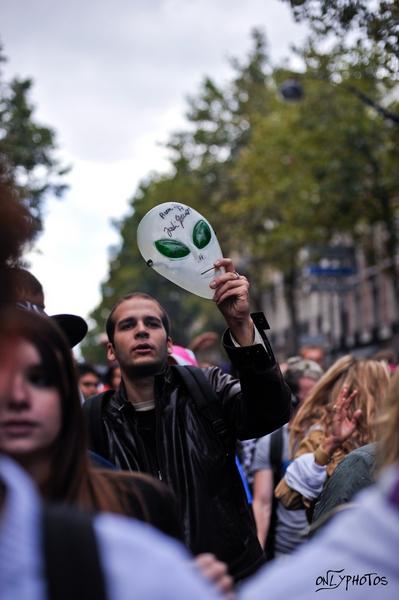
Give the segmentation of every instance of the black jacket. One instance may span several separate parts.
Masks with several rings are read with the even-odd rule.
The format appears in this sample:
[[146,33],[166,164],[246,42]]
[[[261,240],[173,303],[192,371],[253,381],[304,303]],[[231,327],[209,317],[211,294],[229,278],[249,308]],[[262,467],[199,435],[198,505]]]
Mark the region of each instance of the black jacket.
[[262,436],[287,423],[290,412],[290,392],[283,380],[264,331],[268,324],[262,313],[257,313],[253,319],[265,342],[266,349],[260,344],[249,347],[233,347],[228,331],[223,337],[224,346],[241,380],[234,379],[216,367],[205,369],[206,376],[219,397],[229,436],[228,440],[222,439],[188,396],[183,384],[169,368],[163,374],[156,377],[155,387],[156,407],[156,449],[159,472],[155,472],[142,439],[138,432],[134,406],[127,401],[123,385],[114,394],[107,393],[102,411],[102,418],[108,450],[107,458],[123,469],[147,472],[159,477],[171,486],[179,500],[186,543],[193,553],[211,552],[228,564],[232,575],[237,579],[245,577],[257,569],[263,562],[263,553],[257,539],[255,526],[235,463],[235,440]]

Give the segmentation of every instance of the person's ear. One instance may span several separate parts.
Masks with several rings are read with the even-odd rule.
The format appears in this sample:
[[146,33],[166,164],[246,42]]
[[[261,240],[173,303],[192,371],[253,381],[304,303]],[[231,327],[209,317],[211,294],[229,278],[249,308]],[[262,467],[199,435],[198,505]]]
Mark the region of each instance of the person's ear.
[[167,340],[167,350],[168,354],[172,354],[173,350],[173,341],[171,337],[168,337]]
[[110,342],[108,342],[107,345],[107,357],[108,361],[113,362],[117,360],[116,358],[113,344]]

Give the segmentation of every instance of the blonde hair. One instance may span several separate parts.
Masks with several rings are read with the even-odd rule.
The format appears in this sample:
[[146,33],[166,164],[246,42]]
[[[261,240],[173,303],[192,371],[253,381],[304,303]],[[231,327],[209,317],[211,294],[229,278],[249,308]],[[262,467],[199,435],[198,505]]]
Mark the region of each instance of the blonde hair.
[[378,423],[379,440],[378,451],[378,464],[381,469],[399,461],[399,370],[392,377],[390,383],[388,393],[386,394],[381,417]]
[[389,372],[386,364],[382,362],[368,359],[357,359],[349,354],[337,360],[315,385],[304,402],[298,410],[290,426],[291,435],[290,439],[292,452],[295,452],[302,438],[306,436],[312,426],[318,424],[327,436],[331,431],[333,413],[332,408],[343,385],[348,386],[350,392],[356,389],[357,393],[351,406],[351,412],[361,408],[362,413],[357,428],[353,434],[342,446],[345,453],[372,441],[376,439],[376,419],[389,385]]

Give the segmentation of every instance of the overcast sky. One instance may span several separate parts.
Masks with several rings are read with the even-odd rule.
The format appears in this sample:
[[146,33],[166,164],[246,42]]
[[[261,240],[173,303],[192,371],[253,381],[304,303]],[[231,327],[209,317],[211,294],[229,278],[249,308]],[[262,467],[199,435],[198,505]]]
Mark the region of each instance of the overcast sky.
[[48,313],[71,312],[85,317],[100,301],[100,283],[106,279],[108,268],[108,248],[118,243],[119,237],[110,225],[111,219],[123,216],[139,182],[152,171],[164,171],[168,167],[166,150],[162,146],[172,132],[185,126],[186,95],[195,95],[204,76],[210,76],[220,83],[227,80],[232,74],[227,58],[234,56],[243,59],[251,47],[250,31],[255,26],[263,29],[268,39],[272,58],[275,63],[290,55],[290,45],[302,41],[305,28],[294,23],[286,3],[278,0],[106,0],[0,0],[0,37],[8,62],[3,69],[7,78],[15,75],[34,78],[32,99],[36,107],[36,118],[56,131],[60,158],[73,167],[67,178],[70,188],[61,201],[50,199],[47,204],[45,230],[29,258],[32,272],[43,282]]

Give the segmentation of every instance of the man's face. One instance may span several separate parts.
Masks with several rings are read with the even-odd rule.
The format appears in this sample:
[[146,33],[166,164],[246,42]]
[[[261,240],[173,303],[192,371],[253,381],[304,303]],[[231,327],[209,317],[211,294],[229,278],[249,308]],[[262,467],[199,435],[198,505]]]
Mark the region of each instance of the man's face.
[[122,374],[126,376],[141,377],[150,376],[158,373],[166,362],[168,353],[172,347],[172,340],[168,338],[161,319],[162,315],[161,309],[156,302],[149,299],[138,297],[134,297],[121,303],[116,309],[113,315],[115,327],[113,344],[108,343],[108,360],[117,360],[121,368]]
[[100,381],[98,377],[93,373],[87,373],[79,377],[79,387],[82,393],[86,399],[97,393]]

